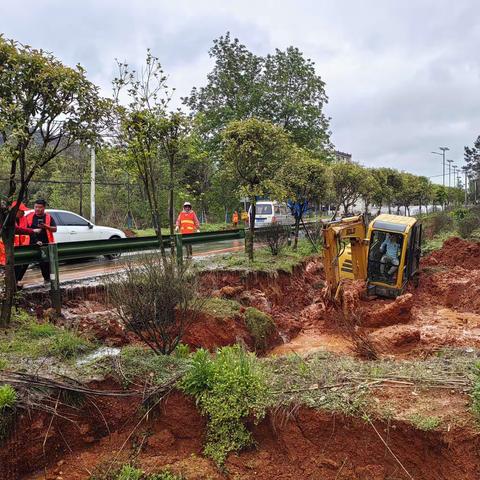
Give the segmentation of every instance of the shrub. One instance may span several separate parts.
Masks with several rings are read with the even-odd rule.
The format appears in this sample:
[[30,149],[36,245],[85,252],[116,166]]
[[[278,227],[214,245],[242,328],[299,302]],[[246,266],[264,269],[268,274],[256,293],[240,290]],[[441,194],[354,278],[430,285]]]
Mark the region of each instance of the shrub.
[[245,322],[247,327],[255,341],[255,349],[265,349],[268,336],[275,331],[275,325],[271,317],[265,313],[253,307],[248,307],[245,312]]
[[453,219],[447,212],[438,212],[432,215],[430,219],[431,231],[432,236],[436,235],[443,231],[453,230]]
[[268,390],[264,373],[254,354],[245,352],[239,345],[220,348],[214,358],[205,350],[198,350],[193,356],[191,367],[180,383],[180,388],[187,393],[195,397],[201,412],[208,417],[207,435],[204,450],[205,455],[213,459],[219,466],[223,464],[229,452],[236,451],[253,444],[253,440],[243,421],[251,415],[257,421],[264,417],[268,396]]
[[127,330],[132,331],[152,349],[156,354],[169,354],[173,352],[180,341],[188,325],[196,319],[201,310],[204,300],[198,296],[198,280],[195,271],[188,266],[178,266],[172,257],[162,258],[160,254],[143,256],[140,262],[136,260],[127,262],[125,269],[109,287],[110,298],[116,309],[118,315],[123,322]]
[[480,219],[473,214],[469,213],[465,217],[461,218],[457,221],[457,228],[459,233],[462,238],[466,238],[470,237],[474,230],[480,227]]
[[263,228],[257,233],[257,235],[261,241],[266,243],[272,255],[277,255],[284,249],[287,244],[291,229],[291,227],[277,223],[273,223]]
[[480,420],[480,362],[477,362],[475,369],[476,377],[472,391],[471,395],[472,399],[472,409],[474,413],[478,420]]

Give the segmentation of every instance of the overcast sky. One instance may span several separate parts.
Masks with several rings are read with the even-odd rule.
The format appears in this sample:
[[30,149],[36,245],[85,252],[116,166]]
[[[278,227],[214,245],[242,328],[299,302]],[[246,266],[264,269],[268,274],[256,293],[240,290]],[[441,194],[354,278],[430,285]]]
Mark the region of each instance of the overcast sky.
[[354,159],[368,166],[390,166],[428,176],[442,174],[441,158],[430,153],[442,145],[450,146],[449,158],[463,165],[463,146],[472,143],[480,131],[480,22],[478,4],[475,0],[322,0],[270,1],[252,0],[66,0],[0,0],[0,30],[5,36],[52,52],[67,64],[81,63],[87,70],[90,79],[101,86],[105,94],[111,94],[110,82],[115,74],[115,57],[135,65],[141,64],[148,46],[159,58],[170,79],[170,85],[177,88],[177,97],[188,94],[192,86],[203,86],[212,65],[208,52],[213,40],[228,31],[254,52],[261,55],[293,45],[297,47],[316,63],[317,71],[325,81],[329,102],[326,112],[331,118],[332,141],[338,149],[352,154]]

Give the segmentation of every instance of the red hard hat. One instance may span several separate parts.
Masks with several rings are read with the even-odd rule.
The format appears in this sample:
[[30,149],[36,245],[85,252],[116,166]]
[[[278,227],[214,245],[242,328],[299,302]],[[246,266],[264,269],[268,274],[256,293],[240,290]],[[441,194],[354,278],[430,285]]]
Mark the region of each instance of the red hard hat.
[[[23,212],[30,210],[22,203],[20,203],[20,205],[18,209],[20,211],[25,211]],[[11,207],[15,207],[17,205],[17,201],[14,201],[11,206]]]

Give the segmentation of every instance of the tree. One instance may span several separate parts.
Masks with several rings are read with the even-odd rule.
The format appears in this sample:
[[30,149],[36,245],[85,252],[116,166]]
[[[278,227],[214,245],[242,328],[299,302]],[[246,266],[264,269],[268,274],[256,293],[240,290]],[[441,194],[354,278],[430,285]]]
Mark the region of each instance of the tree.
[[255,117],[267,120],[274,124],[282,127],[291,135],[291,139],[300,146],[319,152],[329,145],[328,120],[322,110],[328,99],[325,92],[325,84],[315,71],[315,64],[309,59],[305,59],[297,48],[290,47],[284,52],[276,50],[275,54],[264,57],[257,56],[251,52],[237,39],[232,40],[229,33],[215,40],[209,54],[215,61],[214,69],[208,74],[206,87],[193,88],[190,96],[184,99],[185,104],[189,106],[195,114],[201,114],[203,118],[203,132],[209,137],[209,150],[214,153],[219,141],[220,133],[231,121]]
[[267,121],[251,118],[251,119],[231,122],[226,129],[223,136],[225,166],[231,171],[238,184],[238,193],[249,198],[251,206],[250,223],[250,230],[248,246],[249,261],[253,261],[254,231],[256,212],[256,196],[264,196],[278,190],[278,184],[275,180],[275,176],[282,167],[287,157],[289,142],[288,137],[283,129],[274,125]]
[[[167,126],[165,122],[165,111],[170,99],[171,94],[166,83],[166,78],[158,59],[147,50],[145,65],[141,72],[132,71],[126,63],[118,63],[119,76],[114,79],[113,84],[118,116],[118,137],[120,146],[124,148],[143,183],[155,230],[159,240],[161,255],[165,258],[165,251],[162,240],[161,228],[162,224],[162,211],[160,207],[160,198],[161,182],[164,175],[164,167],[161,147],[166,143],[165,136]],[[121,96],[125,90],[129,101],[127,106],[123,106],[120,102]]]
[[328,119],[323,112],[324,105],[329,101],[325,91],[325,84],[320,76],[316,74],[314,61],[305,58],[299,49],[291,46],[284,51],[277,49],[273,55],[267,55],[264,64],[264,72],[263,76],[264,90],[261,100],[261,116],[269,120],[276,125],[281,125],[290,134],[293,141],[298,145],[319,152],[329,145]]
[[480,176],[480,134],[475,141],[473,147],[464,146],[464,158],[467,165],[467,169],[471,172],[474,173],[477,178]]
[[[10,319],[16,285],[14,273],[14,262],[13,243],[16,213],[19,203],[23,201],[30,182],[47,164],[77,143],[93,144],[99,140],[99,133],[110,109],[110,102],[100,97],[98,88],[86,78],[84,69],[79,65],[74,68],[66,67],[50,53],[7,40],[0,36],[0,137],[9,171],[9,181],[5,204],[0,207],[1,236],[6,249],[5,288],[0,319],[0,325],[7,325]],[[11,202],[17,200],[17,206],[10,208]]]
[[208,133],[210,141],[210,150],[214,151],[219,145],[221,132],[231,121],[249,118],[260,114],[260,100],[263,90],[262,71],[264,60],[252,53],[236,39],[231,39],[229,32],[214,41],[209,53],[210,57],[216,61],[212,71],[207,75],[207,86],[199,88],[193,88],[189,97],[184,98],[184,103],[188,106],[197,114],[201,114],[203,119],[202,130]]
[[160,143],[168,163],[169,177],[168,187],[169,193],[169,219],[170,235],[174,235],[175,224],[174,211],[174,194],[176,187],[176,182],[177,170],[186,152],[185,145],[185,139],[189,127],[187,119],[181,112],[173,112],[160,120]]
[[324,160],[317,157],[313,157],[309,152],[303,149],[296,148],[281,170],[278,179],[285,193],[285,198],[291,201],[295,204],[297,213],[295,217],[294,249],[297,248],[299,230],[305,210],[301,207],[315,200],[320,203],[328,198],[329,192],[331,188],[331,179],[330,172]]
[[364,168],[357,164],[352,162],[337,162],[332,165],[332,175],[334,196],[336,207],[334,216],[336,216],[340,207],[343,206],[344,214],[348,214],[350,209],[354,206],[368,187],[366,173]]

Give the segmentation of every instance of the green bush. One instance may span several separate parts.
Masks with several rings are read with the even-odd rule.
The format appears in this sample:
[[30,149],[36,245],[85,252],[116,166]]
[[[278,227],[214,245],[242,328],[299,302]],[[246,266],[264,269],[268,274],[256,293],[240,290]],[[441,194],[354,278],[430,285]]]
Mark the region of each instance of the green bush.
[[248,307],[245,312],[245,322],[247,327],[255,341],[255,349],[264,349],[266,346],[267,337],[275,331],[275,325],[271,317],[265,313],[253,307]]
[[480,219],[476,216],[470,213],[465,216],[466,217],[460,218],[457,222],[457,228],[459,233],[462,238],[469,238],[473,232],[475,230],[480,227]]
[[205,455],[213,459],[219,466],[223,464],[229,452],[238,451],[253,444],[253,440],[243,421],[251,415],[257,421],[264,417],[268,396],[268,390],[264,371],[254,355],[245,351],[239,345],[220,348],[213,358],[208,352],[202,349],[197,351],[193,356],[190,368],[180,383],[180,388],[188,394],[194,396],[202,414],[208,417],[207,435],[204,450]]
[[431,226],[431,231],[432,237],[442,232],[452,230],[454,225],[453,217],[447,213],[442,211],[443,212],[438,212],[434,214],[430,217],[429,222]]
[[179,359],[185,359],[189,357],[190,353],[190,349],[189,345],[181,343],[179,343],[175,348],[174,353],[175,357]]

